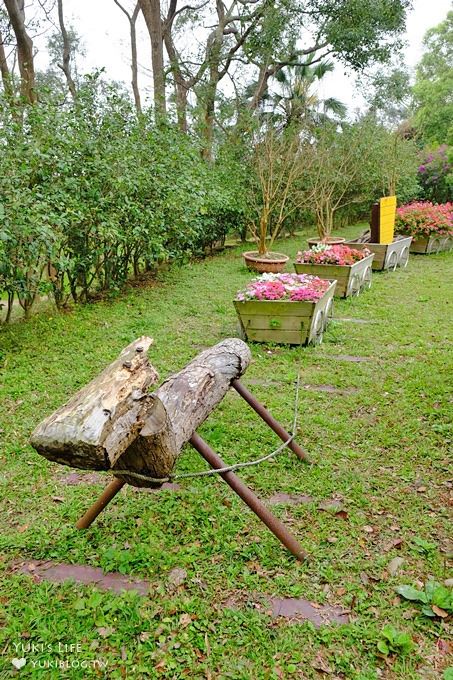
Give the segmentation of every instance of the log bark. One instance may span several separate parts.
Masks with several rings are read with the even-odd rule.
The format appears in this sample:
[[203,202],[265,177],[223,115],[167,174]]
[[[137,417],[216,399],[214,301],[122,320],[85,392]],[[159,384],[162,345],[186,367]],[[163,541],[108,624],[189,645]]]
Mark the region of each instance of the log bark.
[[[246,371],[251,359],[251,354],[247,345],[239,339],[227,339],[200,354],[181,371],[170,377],[151,395],[154,400],[154,409],[146,420],[138,437],[116,463],[113,470],[126,470],[156,478],[165,478],[171,473],[182,447],[223,398],[229,389],[232,381],[240,377]],[[160,486],[147,481],[123,474],[117,474],[121,479],[135,486]]]
[[160,404],[148,394],[148,389],[157,382],[158,374],[149,361],[147,351],[152,343],[152,339],[144,336],[136,340],[123,350],[118,359],[111,364],[96,378],[74,395],[72,399],[46,419],[36,428],[31,437],[31,444],[39,453],[48,459],[63,464],[85,469],[109,470],[138,435],[146,420]]

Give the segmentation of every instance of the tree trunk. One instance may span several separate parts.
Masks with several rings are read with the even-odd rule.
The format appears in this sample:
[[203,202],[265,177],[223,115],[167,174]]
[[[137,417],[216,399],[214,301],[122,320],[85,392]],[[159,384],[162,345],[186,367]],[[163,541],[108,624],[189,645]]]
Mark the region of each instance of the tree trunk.
[[193,82],[185,79],[181,71],[176,50],[173,41],[171,32],[172,28],[172,22],[170,16],[165,23],[164,32],[164,40],[166,49],[170,62],[170,66],[173,76],[175,87],[175,96],[178,124],[181,131],[186,132],[188,128],[187,121],[187,107],[188,91]]
[[161,13],[160,0],[139,0],[140,7],[142,11],[151,41],[151,49],[153,78],[154,102],[157,116],[165,117],[166,111],[165,82],[163,50],[163,35]]
[[138,85],[138,66],[137,47],[136,26],[136,22],[140,9],[140,5],[137,1],[130,23],[131,56],[132,86],[136,110],[139,115],[142,111],[140,93]]
[[147,393],[149,387],[157,382],[157,372],[148,360],[147,351],[153,341],[148,337],[141,337],[124,349],[119,358],[107,367],[100,375],[74,395],[70,401],[52,414],[36,428],[31,437],[31,444],[39,453],[48,459],[63,464],[85,469],[106,470],[110,468],[138,435],[146,419],[153,411],[154,401]]
[[130,32],[131,54],[131,64],[132,78],[131,82],[135,105],[138,114],[142,113],[140,93],[138,86],[138,67],[137,48],[136,25],[137,18],[140,11],[140,2],[137,0],[132,16],[118,0],[114,0],[115,3],[127,17],[129,24]]
[[0,69],[5,95],[7,100],[10,104],[12,106],[14,102],[14,91],[12,83],[11,76],[4,47],[3,38],[0,32]]
[[215,121],[215,102],[217,86],[212,83],[209,86],[205,104],[204,129],[203,128],[204,143],[202,152],[202,156],[207,162],[212,162],[213,156],[214,123]]
[[[126,470],[156,478],[165,478],[171,473],[181,449],[196,430],[206,419],[229,390],[232,380],[240,377],[246,371],[251,359],[251,354],[247,345],[239,339],[227,339],[200,354],[180,372],[170,377],[151,395],[155,401],[155,408],[146,420],[138,437],[116,463],[113,470]],[[120,478],[135,486],[157,486],[155,484],[121,473]]]
[[21,78],[21,95],[24,100],[32,104],[36,102],[35,79],[33,52],[33,43],[26,30],[23,0],[4,0],[8,15],[15,34],[17,45],[18,61]]
[[62,70],[65,76],[69,90],[74,100],[75,100],[77,95],[76,88],[71,72],[70,61],[70,43],[68,34],[64,23],[63,6],[63,0],[58,0],[58,14],[60,29],[63,41],[63,63],[58,65]]

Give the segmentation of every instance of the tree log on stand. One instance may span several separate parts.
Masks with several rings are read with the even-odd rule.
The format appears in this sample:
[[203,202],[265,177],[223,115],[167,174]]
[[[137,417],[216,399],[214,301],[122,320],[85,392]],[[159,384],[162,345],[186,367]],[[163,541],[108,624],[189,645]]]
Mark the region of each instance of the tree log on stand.
[[[165,478],[171,473],[182,447],[223,398],[229,389],[232,381],[239,378],[246,371],[251,359],[251,354],[247,345],[239,339],[228,339],[201,353],[181,371],[171,376],[151,395],[154,400],[154,408],[146,420],[139,435],[113,467],[119,470],[126,470],[156,478]],[[133,476],[118,474],[117,476],[134,486],[159,486]]]
[[38,452],[49,460],[74,467],[85,469],[106,470],[110,469],[129,446],[136,438],[144,423],[158,405],[148,393],[149,388],[158,381],[158,373],[148,360],[147,352],[153,341],[148,337],[141,337],[123,350],[118,359],[111,364],[96,378],[74,395],[70,401],[52,414],[37,427],[31,437],[31,444]]
[[[152,394],[148,389],[156,383],[158,376],[146,353],[153,340],[143,336],[127,347],[116,361],[111,364],[95,379],[81,390],[66,404],[41,423],[32,434],[31,445],[42,455],[52,461],[84,469],[109,470],[126,470],[136,474],[163,480],[171,473],[182,447],[223,398],[234,380],[240,377],[249,365],[251,356],[248,346],[239,339],[228,339],[201,353],[179,373],[171,376]],[[132,475],[117,474],[121,480],[136,486],[160,486],[159,482],[143,480]]]

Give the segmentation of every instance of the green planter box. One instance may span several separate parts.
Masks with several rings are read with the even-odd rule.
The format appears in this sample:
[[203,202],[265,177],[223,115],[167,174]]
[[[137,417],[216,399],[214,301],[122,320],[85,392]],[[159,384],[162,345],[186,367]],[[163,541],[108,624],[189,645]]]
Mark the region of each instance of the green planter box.
[[286,300],[269,301],[265,300],[254,300],[241,302],[235,299],[234,303],[240,322],[242,335],[248,341],[299,345],[318,344],[322,341],[323,334],[332,313],[333,299],[336,284],[333,280],[324,295],[316,302],[303,301],[297,302]]
[[396,236],[391,244],[386,244],[372,243],[366,242],[348,241],[347,245],[359,250],[369,249],[375,255],[372,263],[372,269],[378,271],[389,270],[394,271],[398,267],[405,268],[408,263],[412,237]]
[[411,244],[410,253],[429,254],[433,254],[445,251],[449,251],[453,249],[453,236],[429,236],[431,237],[423,238],[413,239]]
[[296,273],[301,274],[308,274],[325,279],[338,281],[335,291],[335,297],[346,297],[359,294],[363,290],[371,287],[372,275],[372,262],[375,254],[371,254],[363,259],[351,265],[310,264],[300,263],[294,263]]

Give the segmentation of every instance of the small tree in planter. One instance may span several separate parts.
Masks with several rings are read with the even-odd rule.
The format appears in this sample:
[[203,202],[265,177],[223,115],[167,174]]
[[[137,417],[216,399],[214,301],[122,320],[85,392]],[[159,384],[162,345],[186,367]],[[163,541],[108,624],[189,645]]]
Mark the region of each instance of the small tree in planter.
[[296,189],[307,169],[299,135],[292,130],[288,129],[280,133],[272,129],[268,129],[254,147],[252,165],[255,172],[255,181],[250,194],[253,216],[250,225],[250,229],[258,247],[258,251],[251,251],[243,254],[246,264],[250,269],[261,272],[280,272],[289,258],[285,254],[271,252],[271,248],[282,229],[285,220],[296,211],[309,203],[311,192],[301,192]]
[[319,132],[316,139],[310,146],[308,152],[310,157],[309,170],[306,174],[306,186],[312,197],[312,208],[316,218],[318,238],[309,240],[312,245],[317,242],[332,243],[331,235],[334,225],[335,213],[340,209],[353,203],[362,202],[367,198],[369,161],[372,152],[372,146],[369,142],[366,123],[344,125],[340,132],[335,125],[325,125]]

